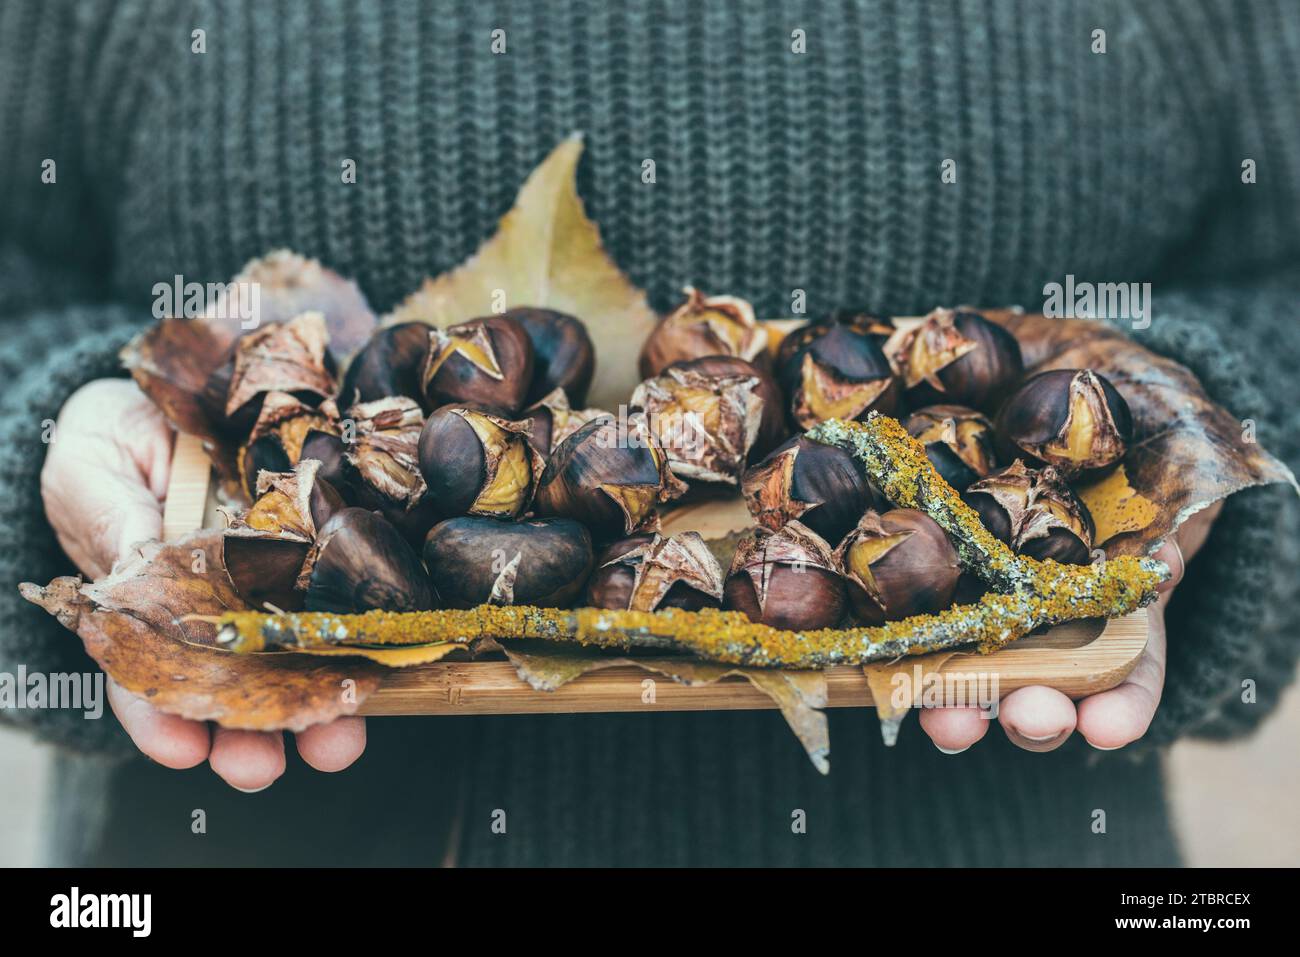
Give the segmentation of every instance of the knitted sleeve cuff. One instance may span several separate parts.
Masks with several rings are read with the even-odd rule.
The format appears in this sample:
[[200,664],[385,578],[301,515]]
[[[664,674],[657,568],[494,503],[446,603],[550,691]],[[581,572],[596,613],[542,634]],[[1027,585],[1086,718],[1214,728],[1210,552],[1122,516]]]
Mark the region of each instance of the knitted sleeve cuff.
[[[25,601],[16,591],[20,581],[44,582],[75,570],[60,548],[45,516],[38,482],[46,451],[43,436],[70,393],[91,380],[123,374],[116,354],[136,330],[140,314],[115,305],[66,308],[5,321],[0,361],[11,376],[5,388],[0,417],[0,680],[26,675],[96,674],[99,667],[86,655],[78,638],[41,609]],[[99,719],[89,719],[80,711],[0,705],[0,720],[28,728],[41,738],[77,750],[129,755],[135,750],[102,698],[104,707]]]
[[[1293,678],[1300,649],[1300,604],[1296,596],[1300,574],[1300,500],[1289,485],[1249,489],[1229,498],[1204,547],[1191,563],[1167,610],[1168,658],[1163,698],[1141,748],[1164,745],[1184,733],[1220,737],[1247,732],[1275,707],[1281,692]],[[1284,427],[1293,419],[1294,402],[1288,405],[1289,373],[1300,362],[1293,336],[1277,335],[1294,321],[1294,303],[1300,301],[1300,281],[1287,281],[1232,288],[1218,287],[1178,293],[1158,302],[1150,328],[1137,336],[1149,347],[1186,365],[1200,380],[1210,395],[1236,416],[1256,421],[1259,442],[1296,469],[1296,437]]]

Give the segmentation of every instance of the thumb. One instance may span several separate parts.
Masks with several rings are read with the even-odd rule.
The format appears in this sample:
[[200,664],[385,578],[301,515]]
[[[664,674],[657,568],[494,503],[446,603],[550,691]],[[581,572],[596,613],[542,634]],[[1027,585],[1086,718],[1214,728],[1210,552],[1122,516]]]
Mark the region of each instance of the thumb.
[[148,507],[133,507],[123,510],[115,534],[115,539],[108,554],[112,555],[107,564],[111,567],[112,563],[134,550],[143,543],[160,539],[162,531],[162,514],[155,503]]

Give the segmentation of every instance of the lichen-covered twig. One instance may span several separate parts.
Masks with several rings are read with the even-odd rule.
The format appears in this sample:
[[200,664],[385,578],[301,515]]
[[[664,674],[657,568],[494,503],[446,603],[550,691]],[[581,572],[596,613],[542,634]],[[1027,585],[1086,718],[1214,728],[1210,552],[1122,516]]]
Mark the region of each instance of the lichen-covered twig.
[[845,448],[861,461],[876,485],[895,506],[922,509],[948,532],[965,567],[985,580],[993,590],[978,603],[875,627],[789,632],[754,623],[739,613],[666,609],[655,613],[607,610],[485,606],[465,611],[437,611],[401,614],[375,612],[359,615],[230,613],[221,618],[218,635],[223,646],[239,652],[298,647],[364,645],[390,646],[442,642],[468,643],[478,638],[555,640],[611,649],[684,650],[707,660],[761,667],[811,668],[871,662],[973,644],[982,652],[992,651],[1038,627],[1081,618],[1121,616],[1151,601],[1169,569],[1154,559],[1122,557],[1089,566],[1071,566],[1019,557],[984,529],[977,516],[936,473],[918,443],[895,420],[872,413],[865,422],[828,421],[811,430],[810,438]]

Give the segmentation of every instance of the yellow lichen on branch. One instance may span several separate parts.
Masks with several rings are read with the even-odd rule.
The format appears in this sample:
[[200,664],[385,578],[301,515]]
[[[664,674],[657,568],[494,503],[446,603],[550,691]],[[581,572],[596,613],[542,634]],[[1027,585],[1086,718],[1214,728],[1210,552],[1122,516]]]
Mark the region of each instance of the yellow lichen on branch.
[[452,642],[466,645],[480,638],[552,640],[618,650],[638,648],[687,651],[707,660],[760,667],[815,668],[838,664],[857,664],[973,644],[982,652],[993,651],[1038,627],[1081,618],[1122,616],[1154,599],[1157,585],[1168,576],[1168,568],[1154,559],[1123,557],[1088,566],[1073,566],[1017,556],[983,527],[977,516],[936,473],[918,443],[895,420],[872,413],[865,422],[826,421],[808,433],[812,439],[844,447],[862,462],[873,481],[894,505],[924,510],[949,533],[965,567],[988,582],[992,589],[980,602],[869,628],[782,631],[753,622],[737,612],[664,610],[653,613],[596,609],[549,609],[521,606],[482,606],[472,609],[395,614],[376,611],[358,615],[229,613],[220,620],[219,641],[238,653],[280,648],[362,645],[396,646]]

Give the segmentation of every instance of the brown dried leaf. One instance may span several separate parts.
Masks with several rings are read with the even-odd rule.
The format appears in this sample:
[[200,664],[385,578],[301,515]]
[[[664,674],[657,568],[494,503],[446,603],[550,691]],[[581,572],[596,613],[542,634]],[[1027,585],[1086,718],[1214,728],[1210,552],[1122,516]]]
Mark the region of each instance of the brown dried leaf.
[[164,318],[134,338],[119,353],[124,367],[178,431],[201,438],[220,475],[227,480],[235,475],[236,442],[224,435],[218,416],[228,397],[218,388],[212,391],[212,375],[232,360],[236,341],[247,333],[283,323],[309,311],[323,314],[331,353],[341,365],[366,342],[378,321],[357,286],[318,262],[281,249],[248,263],[232,283],[258,283],[258,306],[255,327],[245,330],[236,319],[214,317],[226,314],[226,286],[202,318]]
[[378,325],[378,320],[356,283],[323,266],[320,262],[286,250],[277,250],[247,263],[233,281],[259,284],[259,325],[279,324],[306,312],[321,312],[325,317],[331,352],[342,364],[365,345]]
[[[942,652],[924,656],[904,658],[900,661],[866,665],[862,669],[868,683],[881,728],[882,737],[885,745],[891,747],[896,743],[898,732],[907,714],[918,705],[928,675],[938,672],[942,667],[956,652]],[[900,703],[896,698],[897,685],[895,676],[901,673],[908,676],[907,687],[911,694],[905,696],[907,700]],[[916,669],[920,669],[921,681],[911,681],[911,676],[917,673]]]
[[1076,493],[1090,512],[1095,527],[1094,546],[1101,546],[1118,534],[1140,531],[1150,525],[1158,517],[1159,509],[1154,503],[1139,493],[1129,484],[1125,467],[1121,465],[1100,479],[1075,489]]
[[803,746],[814,766],[823,774],[829,773],[829,729],[824,710],[828,699],[826,676],[822,671],[786,671],[746,668],[703,662],[690,658],[635,659],[623,656],[599,655],[581,649],[535,650],[528,643],[511,642],[500,646],[525,682],[536,690],[553,691],[588,672],[616,666],[635,666],[689,686],[710,684],[730,676],[743,677],[772,699]]
[[499,289],[510,307],[546,307],[576,316],[584,321],[599,356],[589,400],[596,407],[617,408],[640,380],[636,362],[641,345],[658,320],[642,292],[633,285],[604,250],[596,224],[588,218],[576,190],[575,172],[583,147],[580,136],[565,140],[533,171],[518,193],[514,207],[502,218],[497,231],[467,262],[438,278],[429,280],[383,320],[385,325],[416,320],[442,327],[491,313]]
[[1172,360],[1155,354],[1107,323],[1083,319],[1055,319],[1007,310],[981,310],[985,316],[1009,329],[1021,343],[1027,373],[1066,368],[1091,368],[1104,374],[1126,399],[1134,416],[1135,438],[1123,462],[1130,487],[1155,505],[1156,513],[1146,527],[1117,532],[1106,549],[1109,556],[1146,554],[1170,536],[1189,516],[1237,491],[1259,485],[1285,482],[1300,490],[1291,471],[1256,443],[1244,441],[1241,420],[1212,401],[1190,371]]
[[288,654],[304,654],[325,657],[336,657],[359,656],[391,668],[401,668],[438,662],[457,650],[465,651],[465,645],[444,642],[431,644],[396,647],[380,647],[350,646],[346,648],[333,648],[323,647],[296,649]]
[[226,727],[257,730],[299,730],[353,712],[377,686],[384,667],[354,656],[336,662],[293,654],[239,655],[215,649],[215,626],[191,616],[213,616],[245,607],[235,594],[221,565],[221,532],[201,531],[171,545],[155,546],[120,561],[109,576],[88,585],[76,577],[61,577],[44,587],[25,582],[19,589],[25,598],[41,606],[81,637],[89,654],[113,680],[162,711],[195,720],[213,720]]

